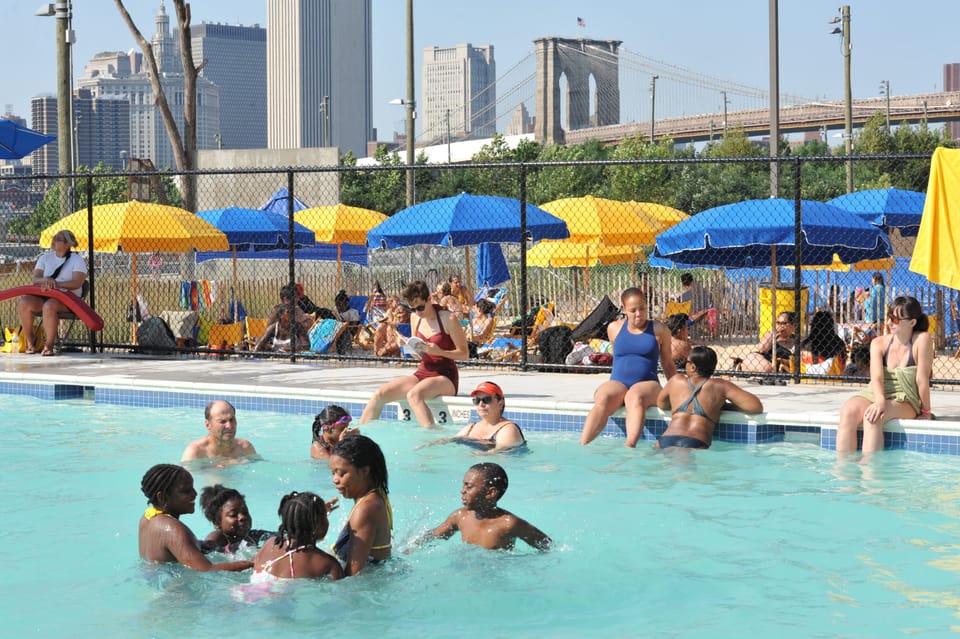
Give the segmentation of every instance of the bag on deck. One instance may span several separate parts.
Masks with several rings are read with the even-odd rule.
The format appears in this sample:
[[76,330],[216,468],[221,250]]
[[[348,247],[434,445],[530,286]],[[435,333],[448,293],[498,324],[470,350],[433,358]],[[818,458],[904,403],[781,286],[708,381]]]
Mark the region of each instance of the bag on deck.
[[137,329],[137,336],[138,348],[141,352],[158,355],[170,354],[174,353],[177,346],[177,341],[172,331],[165,321],[157,316],[151,316],[144,320]]

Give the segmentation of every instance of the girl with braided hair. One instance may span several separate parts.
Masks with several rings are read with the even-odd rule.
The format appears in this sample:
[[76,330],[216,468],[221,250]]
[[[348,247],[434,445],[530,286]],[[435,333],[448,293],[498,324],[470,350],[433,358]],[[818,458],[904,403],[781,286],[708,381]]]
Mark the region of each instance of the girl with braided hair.
[[194,513],[196,496],[192,475],[182,466],[170,464],[159,464],[150,468],[142,478],[141,489],[150,504],[140,520],[138,531],[140,557],[145,560],[160,563],[180,563],[191,569],[201,571],[240,571],[252,567],[252,561],[239,561],[213,564],[201,552],[198,541],[192,531],[179,520],[180,515]]
[[327,506],[321,497],[311,492],[294,492],[283,496],[278,511],[281,523],[275,536],[265,543],[254,559],[254,572],[251,576],[251,584],[267,583],[284,578],[329,578],[332,582],[343,577],[343,570],[335,558],[317,547],[316,542],[324,538],[328,529]]

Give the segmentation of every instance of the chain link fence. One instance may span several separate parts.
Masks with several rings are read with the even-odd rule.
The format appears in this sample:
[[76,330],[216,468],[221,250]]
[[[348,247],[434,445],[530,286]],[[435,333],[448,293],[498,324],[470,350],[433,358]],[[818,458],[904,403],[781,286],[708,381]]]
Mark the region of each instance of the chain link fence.
[[[720,370],[726,374],[778,378],[867,381],[862,356],[872,338],[885,331],[886,308],[899,295],[917,297],[929,318],[936,348],[934,383],[953,386],[960,381],[958,291],[938,286],[909,270],[930,166],[930,154],[921,155],[781,158],[772,173],[770,158],[683,158],[639,160],[502,163],[414,167],[416,213],[404,222],[405,237],[384,239],[367,248],[346,230],[366,236],[372,225],[363,209],[375,208],[389,220],[405,207],[406,167],[394,166],[214,170],[189,173],[98,171],[73,175],[78,237],[89,268],[89,303],[106,322],[98,334],[74,329],[60,337],[64,347],[135,353],[159,351],[137,335],[148,315],[166,320],[176,343],[159,350],[179,357],[261,357],[350,362],[403,362],[395,337],[411,330],[394,306],[404,284],[422,279],[460,319],[477,355],[463,365],[588,372],[608,372],[606,324],[616,315],[622,290],[635,285],[646,292],[651,317],[670,323],[679,342],[705,343],[718,350]],[[45,175],[29,179],[0,177],[0,192],[19,192],[17,208],[4,208],[2,221],[7,240],[0,249],[0,289],[27,284],[36,259],[49,245],[49,230],[60,228],[59,182]],[[170,228],[160,206],[182,206],[179,194],[186,179],[195,182],[198,212],[237,207],[234,220],[263,232],[243,236],[230,233],[214,251]],[[126,202],[132,193],[152,204],[128,213],[118,228],[98,221],[105,203]],[[894,189],[919,195],[911,210],[877,211],[877,197]],[[17,299],[0,301],[0,319],[5,327],[18,326]],[[827,202],[845,194],[847,164],[851,163],[858,189],[835,207]],[[542,226],[541,212],[564,221],[566,240]],[[270,233],[263,211],[272,211],[282,222]],[[313,232],[307,242],[289,218]],[[93,243],[87,243],[89,216],[93,218]],[[783,197],[770,200],[771,182]],[[470,202],[458,212],[454,200]]]

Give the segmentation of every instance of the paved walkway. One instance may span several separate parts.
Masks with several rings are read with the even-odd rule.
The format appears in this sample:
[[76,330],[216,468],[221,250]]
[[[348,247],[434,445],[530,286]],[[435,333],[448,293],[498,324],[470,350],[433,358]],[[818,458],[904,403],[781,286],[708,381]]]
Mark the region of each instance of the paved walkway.
[[[148,358],[111,354],[70,354],[53,357],[17,354],[0,354],[3,365],[0,381],[36,381],[42,383],[71,383],[80,385],[222,392],[249,394],[263,393],[306,398],[316,397],[319,391],[362,402],[383,382],[413,367],[358,365],[334,362],[308,362],[292,364],[284,360],[181,358]],[[470,408],[468,393],[481,381],[492,380],[503,386],[511,408],[546,409],[581,415],[590,410],[594,389],[608,376],[600,374],[566,374],[466,368],[461,371],[460,395],[447,401],[453,407]],[[778,423],[809,423],[819,425],[835,423],[841,405],[861,386],[806,383],[771,386],[742,381],[743,386],[760,397],[770,418],[776,417]],[[956,421],[955,427],[960,433],[960,390],[932,390],[932,405],[939,422]],[[940,423],[938,430],[950,426]]]

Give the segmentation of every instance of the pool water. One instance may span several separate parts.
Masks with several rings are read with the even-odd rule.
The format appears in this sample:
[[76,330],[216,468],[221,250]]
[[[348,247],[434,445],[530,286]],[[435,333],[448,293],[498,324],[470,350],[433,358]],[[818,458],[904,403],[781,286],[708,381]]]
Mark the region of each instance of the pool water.
[[[249,574],[196,573],[177,567],[144,565],[137,556],[137,522],[146,504],[138,486],[144,471],[156,462],[177,462],[186,443],[204,434],[201,411],[119,407],[78,400],[47,402],[5,395],[6,415],[0,438],[4,459],[0,483],[3,636],[136,637],[401,637],[842,637],[939,636],[960,630],[960,514],[955,459],[901,451],[886,452],[870,465],[836,461],[835,454],[814,444],[786,443],[751,446],[718,443],[711,450],[668,454],[623,448],[622,439],[604,438],[583,449],[576,434],[534,434],[527,455],[480,456],[458,445],[419,446],[450,432],[382,421],[363,428],[386,452],[395,520],[395,547],[397,559],[362,576],[335,583],[297,580],[277,595],[250,602],[237,600]],[[241,410],[238,434],[253,441],[264,459],[251,464],[193,472],[197,489],[220,482],[245,493],[256,527],[275,529],[278,498],[292,490],[314,490],[326,498],[335,496],[326,464],[308,459],[311,417]],[[555,539],[556,549],[542,554],[520,546],[513,552],[489,552],[451,540],[411,549],[410,541],[457,509],[463,472],[472,464],[493,459],[507,468],[511,485],[500,505],[540,527]],[[212,529],[198,509],[183,520],[201,537]],[[330,544],[349,513],[349,502],[331,515]]]

